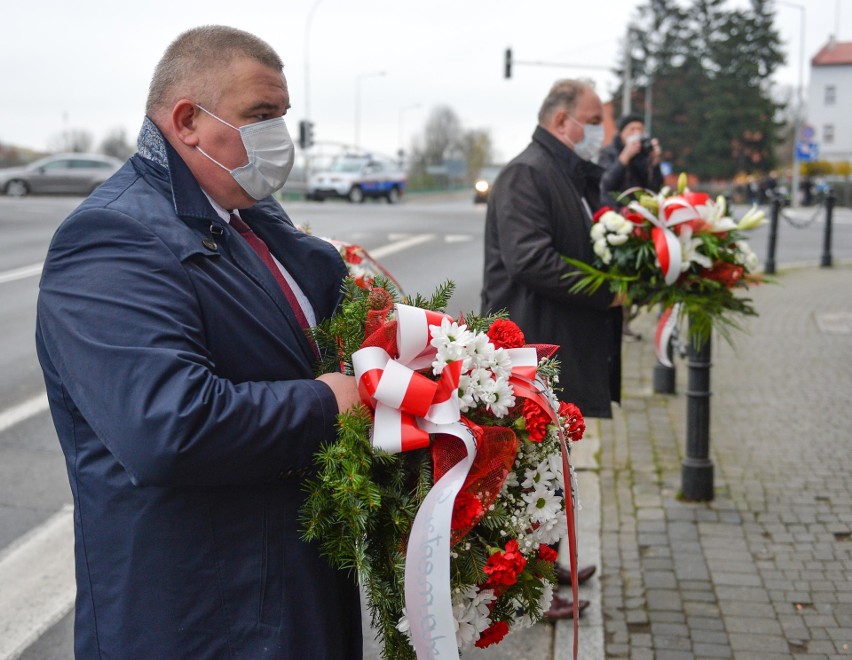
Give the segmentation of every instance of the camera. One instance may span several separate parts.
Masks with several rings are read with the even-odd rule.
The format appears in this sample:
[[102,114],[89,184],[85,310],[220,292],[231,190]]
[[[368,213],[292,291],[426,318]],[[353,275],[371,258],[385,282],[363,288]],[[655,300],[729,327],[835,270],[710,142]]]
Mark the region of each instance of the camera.
[[641,148],[639,153],[642,155],[649,155],[653,148],[652,141],[652,137],[645,137],[641,139]]

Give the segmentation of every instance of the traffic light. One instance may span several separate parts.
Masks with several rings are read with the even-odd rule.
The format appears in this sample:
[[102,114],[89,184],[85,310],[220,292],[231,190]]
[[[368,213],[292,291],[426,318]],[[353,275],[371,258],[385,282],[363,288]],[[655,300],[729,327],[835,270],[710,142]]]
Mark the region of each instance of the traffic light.
[[510,47],[505,50],[505,63],[504,76],[507,80],[511,78],[512,60],[512,51]]
[[307,149],[314,145],[313,132],[313,121],[303,120],[299,124],[299,146],[303,149]]

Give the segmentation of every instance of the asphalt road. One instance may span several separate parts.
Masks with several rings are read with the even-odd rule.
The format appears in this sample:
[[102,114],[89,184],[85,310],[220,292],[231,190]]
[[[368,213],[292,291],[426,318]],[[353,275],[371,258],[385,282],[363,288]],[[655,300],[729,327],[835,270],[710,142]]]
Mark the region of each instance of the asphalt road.
[[[0,643],[0,659],[18,657],[45,660],[72,658],[70,602],[65,566],[54,566],[57,588],[51,600],[27,602],[27,630],[4,628],[12,617],[4,618],[4,612],[21,612],[23,603],[13,595],[22,576],[39,583],[39,569],[62,560],[50,554],[57,549],[51,535],[66,535],[71,498],[62,457],[47,410],[33,341],[38,275],[51,235],[60,222],[82,200],[68,197],[38,197],[15,199],[0,196],[0,234],[5,246],[0,252],[0,325],[3,335],[3,349],[0,353],[0,607],[0,640],[18,639],[17,645]],[[356,243],[370,251],[397,279],[407,293],[431,294],[437,284],[449,278],[458,285],[449,310],[453,314],[479,309],[485,206],[472,204],[472,194],[408,198],[403,204],[392,206],[379,201],[361,204],[289,202],[284,204],[294,221],[307,226],[315,234]],[[819,264],[823,251],[824,215],[811,209],[787,210],[779,225],[776,259],[778,269],[797,263]],[[835,260],[852,261],[852,209],[836,209],[831,253]],[[750,243],[761,259],[766,258],[768,227],[756,230]]]

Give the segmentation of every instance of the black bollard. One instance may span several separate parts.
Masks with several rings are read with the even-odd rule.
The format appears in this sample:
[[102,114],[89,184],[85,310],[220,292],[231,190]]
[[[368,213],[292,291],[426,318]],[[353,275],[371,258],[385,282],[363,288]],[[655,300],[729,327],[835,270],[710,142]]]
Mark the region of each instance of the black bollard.
[[710,395],[711,338],[707,339],[699,348],[691,337],[689,348],[687,399],[687,434],[686,455],[682,462],[682,495],[685,500],[694,501],[711,501],[714,497],[714,466],[709,457],[710,429]]
[[[667,394],[675,394],[676,373],[675,366],[667,366],[657,360],[653,369],[653,389],[654,393]],[[673,345],[670,339],[666,348],[666,352],[669,362],[673,365]]]
[[775,265],[775,253],[777,237],[779,216],[780,216],[781,201],[778,196],[773,196],[770,206],[771,211],[770,216],[770,223],[769,234],[768,251],[764,269],[765,274],[773,274],[776,272]]
[[832,267],[832,257],[831,253],[832,233],[833,210],[836,200],[836,198],[832,190],[829,190],[825,201],[826,213],[823,248],[823,252],[821,258],[821,267]]

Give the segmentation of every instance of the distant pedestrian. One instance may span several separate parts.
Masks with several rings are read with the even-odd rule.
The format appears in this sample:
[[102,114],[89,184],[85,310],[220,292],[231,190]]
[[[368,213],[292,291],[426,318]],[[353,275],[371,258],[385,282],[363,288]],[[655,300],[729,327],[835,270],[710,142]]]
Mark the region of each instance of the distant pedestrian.
[[[612,417],[611,402],[620,400],[621,301],[603,287],[592,295],[572,293],[574,268],[560,258],[565,255],[591,264],[594,257],[589,236],[593,213],[600,205],[600,178],[603,170],[590,160],[596,157],[602,143],[603,106],[591,85],[577,80],[561,80],[554,85],[542,103],[530,145],[504,168],[491,191],[486,218],[482,312],[486,314],[505,309],[520,326],[529,342],[559,344],[560,378],[561,398],[576,403],[586,417]],[[552,619],[571,617],[571,603],[556,596],[546,617]],[[589,578],[594,566],[579,571],[578,578]],[[563,581],[567,576],[564,567],[558,574]],[[581,609],[588,605],[588,600],[578,603]]]
[[[601,151],[599,164],[604,170],[601,180],[601,193],[604,203],[615,209],[625,205],[626,201],[620,199],[620,195],[626,191],[636,188],[658,192],[663,186],[663,176],[660,165],[662,153],[658,139],[646,136],[644,119],[638,114],[627,114],[618,121],[618,130],[611,144]],[[631,305],[623,306],[624,322],[623,335],[632,339],[641,339],[641,335],[630,329]]]

